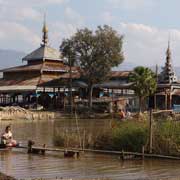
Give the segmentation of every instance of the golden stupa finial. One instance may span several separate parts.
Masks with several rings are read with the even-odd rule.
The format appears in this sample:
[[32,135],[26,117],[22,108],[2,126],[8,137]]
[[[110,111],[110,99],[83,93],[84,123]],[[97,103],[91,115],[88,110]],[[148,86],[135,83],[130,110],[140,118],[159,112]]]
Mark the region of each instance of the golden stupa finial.
[[44,21],[42,31],[43,34],[42,39],[42,45],[47,45],[48,41],[48,28],[46,22],[46,14],[44,14]]

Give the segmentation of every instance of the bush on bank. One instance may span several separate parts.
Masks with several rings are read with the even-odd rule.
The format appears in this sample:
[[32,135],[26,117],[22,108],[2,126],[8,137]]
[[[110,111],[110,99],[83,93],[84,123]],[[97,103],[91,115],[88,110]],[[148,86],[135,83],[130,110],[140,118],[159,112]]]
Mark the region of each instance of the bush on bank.
[[113,129],[112,133],[113,141],[113,146],[115,150],[120,150],[131,151],[140,152],[142,148],[146,143],[148,138],[148,129],[145,122],[134,122],[128,121],[130,122],[124,122],[118,125],[118,127]]
[[154,127],[153,136],[153,149],[155,153],[166,154],[175,155],[179,155],[180,153],[180,122],[178,121],[174,121],[170,119],[166,119],[165,121],[160,121],[155,123]]
[[[82,147],[84,143],[85,148],[97,149],[106,150],[117,150],[121,151],[122,150],[126,151],[141,152],[142,150],[142,146],[145,146],[145,149],[148,153],[149,135],[149,121],[136,121],[135,119],[131,119],[124,122],[113,121],[111,128],[107,129],[105,132],[101,131],[93,134],[91,132],[87,132],[85,136],[83,136],[83,131],[79,134],[76,132],[61,133],[57,134],[54,138],[54,144],[63,147]],[[154,118],[153,129],[153,153],[169,155],[180,155],[180,121],[175,121],[170,118],[166,118],[159,120],[161,119],[155,120]]]
[[54,138],[54,144],[58,146],[71,147],[79,147],[84,144],[84,148],[89,148],[107,150],[112,150],[137,151],[141,151],[143,145],[145,145],[147,141],[147,135],[148,135],[147,131],[147,127],[146,123],[142,122],[132,121],[126,121],[128,122],[123,122],[117,123],[116,121],[112,128],[110,128],[106,131],[105,132],[101,132],[101,131],[96,134],[88,133],[83,139],[83,132],[80,133],[80,138],[78,134],[79,133],[68,132],[70,133],[61,133],[57,134]]

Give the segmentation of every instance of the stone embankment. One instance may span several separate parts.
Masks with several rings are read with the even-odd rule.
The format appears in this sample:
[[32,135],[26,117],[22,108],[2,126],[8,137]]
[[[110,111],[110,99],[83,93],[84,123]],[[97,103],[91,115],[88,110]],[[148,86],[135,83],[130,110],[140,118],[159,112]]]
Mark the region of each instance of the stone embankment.
[[32,111],[16,106],[10,106],[6,107],[0,107],[0,120],[22,120],[20,119],[27,120],[25,119],[30,120],[43,120],[54,119],[56,115],[57,114],[53,112],[43,111]]

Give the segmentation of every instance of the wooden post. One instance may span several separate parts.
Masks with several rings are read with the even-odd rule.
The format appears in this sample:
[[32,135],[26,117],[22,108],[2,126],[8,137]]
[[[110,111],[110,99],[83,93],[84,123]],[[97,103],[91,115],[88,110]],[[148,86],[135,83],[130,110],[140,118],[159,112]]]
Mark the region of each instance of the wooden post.
[[167,93],[165,91],[165,110],[167,110],[168,109],[167,104]]
[[84,129],[83,138],[83,152],[85,148],[85,141],[86,135],[86,131]]
[[43,149],[42,147],[41,154],[44,155],[45,155],[45,152],[46,144],[43,144]]
[[65,112],[66,101],[65,103],[65,87],[63,90],[63,106]]
[[152,110],[150,107],[150,111],[149,122],[149,153],[152,153],[152,140],[153,134],[152,133],[153,129],[152,118]]
[[142,160],[144,160],[144,150],[145,150],[143,145],[142,148]]
[[172,95],[170,91],[169,98],[169,109],[172,109]]
[[27,153],[32,153],[32,145],[34,144],[32,140],[29,140],[28,143],[28,149]]
[[125,160],[124,154],[124,150],[122,150],[122,154],[121,159],[124,160]]
[[156,111],[157,107],[157,98],[155,93],[154,95],[154,108]]
[[70,102],[70,104],[69,102],[70,106],[70,113],[72,117],[73,111],[73,101],[72,88],[72,58],[73,57],[69,56],[69,67],[70,67],[69,71],[70,77],[70,81],[69,86],[70,84],[69,88],[70,94],[69,93],[70,97],[69,96],[70,100],[69,98]]

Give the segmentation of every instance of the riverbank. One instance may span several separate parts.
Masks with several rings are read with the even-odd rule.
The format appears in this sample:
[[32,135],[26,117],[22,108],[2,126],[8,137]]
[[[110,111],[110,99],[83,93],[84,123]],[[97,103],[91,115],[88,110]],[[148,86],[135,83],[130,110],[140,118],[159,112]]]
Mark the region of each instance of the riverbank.
[[4,121],[7,120],[38,120],[43,120],[54,119],[57,117],[55,116],[60,116],[60,114],[55,112],[46,111],[30,110],[25,109],[18,106],[8,106],[6,107],[0,107],[0,120]]
[[76,119],[74,118],[83,119],[107,119],[118,118],[118,115],[116,114],[113,115],[109,113],[91,113],[87,112],[81,113],[75,113],[71,114],[67,112],[54,111],[50,110],[45,111],[43,110],[31,110],[25,109],[21,107],[17,106],[7,106],[5,107],[0,107],[0,121],[12,120],[40,120],[59,119]]
[[0,173],[0,180],[16,180],[16,179],[10,176],[8,176],[2,173]]

